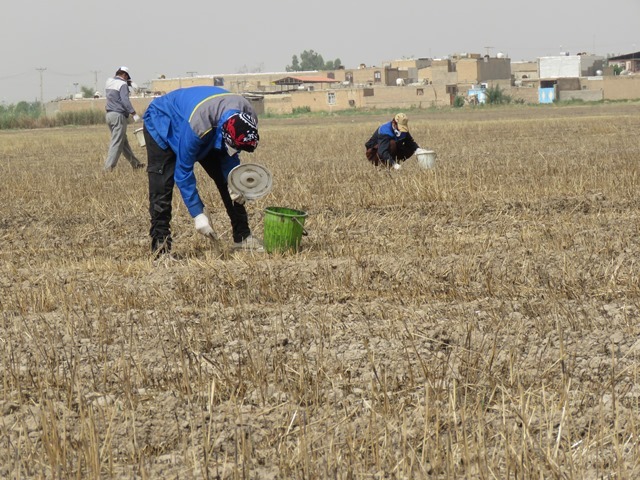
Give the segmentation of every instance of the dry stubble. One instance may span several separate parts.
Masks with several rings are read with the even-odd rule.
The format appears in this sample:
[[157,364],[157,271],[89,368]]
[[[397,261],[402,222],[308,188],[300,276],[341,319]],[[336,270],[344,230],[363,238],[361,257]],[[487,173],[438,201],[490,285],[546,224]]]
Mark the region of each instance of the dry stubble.
[[107,478],[415,478],[550,478],[632,478],[638,475],[638,268],[638,105],[428,112],[411,118],[415,139],[438,152],[437,169],[422,172],[413,159],[396,175],[374,170],[363,158],[363,144],[379,121],[372,117],[301,121],[263,120],[260,149],[244,160],[266,165],[275,176],[272,195],[249,206],[254,233],[261,236],[263,209],[273,204],[309,212],[302,251],[294,255],[232,254],[229,227],[213,184],[198,171],[200,189],[225,246],[221,251],[196,234],[176,190],[174,215],[175,249],[184,260],[156,265],[149,256],[146,177],[123,161],[110,176],[100,172],[108,138],[105,127],[0,133],[0,219],[1,392],[0,399],[0,476],[16,478],[102,477]]

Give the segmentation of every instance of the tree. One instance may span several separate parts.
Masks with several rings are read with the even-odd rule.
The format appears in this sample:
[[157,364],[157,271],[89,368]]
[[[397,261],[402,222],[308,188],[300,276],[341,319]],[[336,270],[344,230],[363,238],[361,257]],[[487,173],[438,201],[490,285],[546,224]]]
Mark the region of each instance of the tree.
[[293,55],[291,65],[286,66],[286,71],[290,72],[294,71],[331,70],[333,70],[341,67],[341,60],[338,58],[332,61],[325,62],[322,56],[313,50],[305,50],[300,55],[300,60],[297,55]]
[[90,87],[85,86],[81,86],[82,97],[85,98],[93,98],[95,91]]
[[337,59],[336,59],[332,61],[330,60],[326,62],[324,70],[333,70],[338,69],[342,66],[341,61],[338,57]]
[[292,63],[291,65],[286,67],[286,71],[288,72],[295,71],[301,71],[300,64],[297,56],[293,55],[292,59]]

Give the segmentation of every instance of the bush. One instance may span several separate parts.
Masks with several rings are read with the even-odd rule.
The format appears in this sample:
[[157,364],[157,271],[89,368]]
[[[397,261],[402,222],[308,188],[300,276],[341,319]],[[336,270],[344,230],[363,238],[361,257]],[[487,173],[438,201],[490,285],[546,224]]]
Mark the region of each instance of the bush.
[[299,107],[293,108],[292,113],[295,114],[301,114],[310,113],[311,111],[311,107],[309,106],[302,106],[304,107]]
[[56,127],[70,125],[90,125],[101,124],[105,122],[104,112],[102,110],[90,109],[81,111],[67,112],[62,112],[53,117],[48,117],[44,113],[40,102],[19,102],[18,104],[5,106],[0,105],[0,130],[17,129],[30,129]]
[[460,108],[464,106],[465,104],[465,100],[463,96],[457,95],[455,96],[453,103],[453,107],[458,108]]
[[92,110],[87,110],[67,112],[62,112],[56,115],[55,119],[59,126],[64,125],[91,125],[100,124],[105,122],[105,114],[102,110],[90,109]]
[[507,95],[501,90],[498,85],[486,89],[486,99],[487,97],[486,103],[493,104],[507,104],[511,103],[511,97]]

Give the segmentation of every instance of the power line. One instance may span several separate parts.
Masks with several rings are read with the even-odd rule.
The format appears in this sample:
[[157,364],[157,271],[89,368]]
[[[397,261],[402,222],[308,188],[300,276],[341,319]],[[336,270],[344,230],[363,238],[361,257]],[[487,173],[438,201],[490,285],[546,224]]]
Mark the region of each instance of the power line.
[[50,69],[49,73],[55,75],[59,76],[72,77],[76,77],[80,76],[88,74],[86,73],[88,72],[77,73],[61,72],[51,71]]
[[23,73],[19,73],[11,75],[4,76],[0,77],[0,80],[2,80],[20,77],[21,76],[25,76],[29,74],[29,72],[21,72]]

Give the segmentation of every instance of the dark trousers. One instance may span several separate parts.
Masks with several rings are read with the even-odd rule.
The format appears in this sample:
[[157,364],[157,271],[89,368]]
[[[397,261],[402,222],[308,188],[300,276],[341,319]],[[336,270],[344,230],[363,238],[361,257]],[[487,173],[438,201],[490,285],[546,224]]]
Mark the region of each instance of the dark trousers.
[[[414,155],[415,149],[403,143],[404,142],[399,143],[394,140],[389,140],[389,152],[392,158],[397,162],[402,162]],[[377,166],[381,165],[389,167],[386,161],[383,160],[378,151],[378,145],[366,149],[365,155],[370,162]]]
[[[174,177],[176,162],[176,154],[169,148],[163,149],[158,145],[145,128],[143,132],[145,138],[147,154],[147,169],[149,181],[149,212],[151,221],[150,234],[152,241],[151,250],[159,253],[170,252],[172,243],[170,223],[172,218],[172,204],[173,190],[175,182]],[[217,155],[225,155],[214,150],[209,156],[200,162],[205,171],[215,182],[231,222],[234,242],[240,242],[251,234],[246,210],[244,206],[232,201]]]

